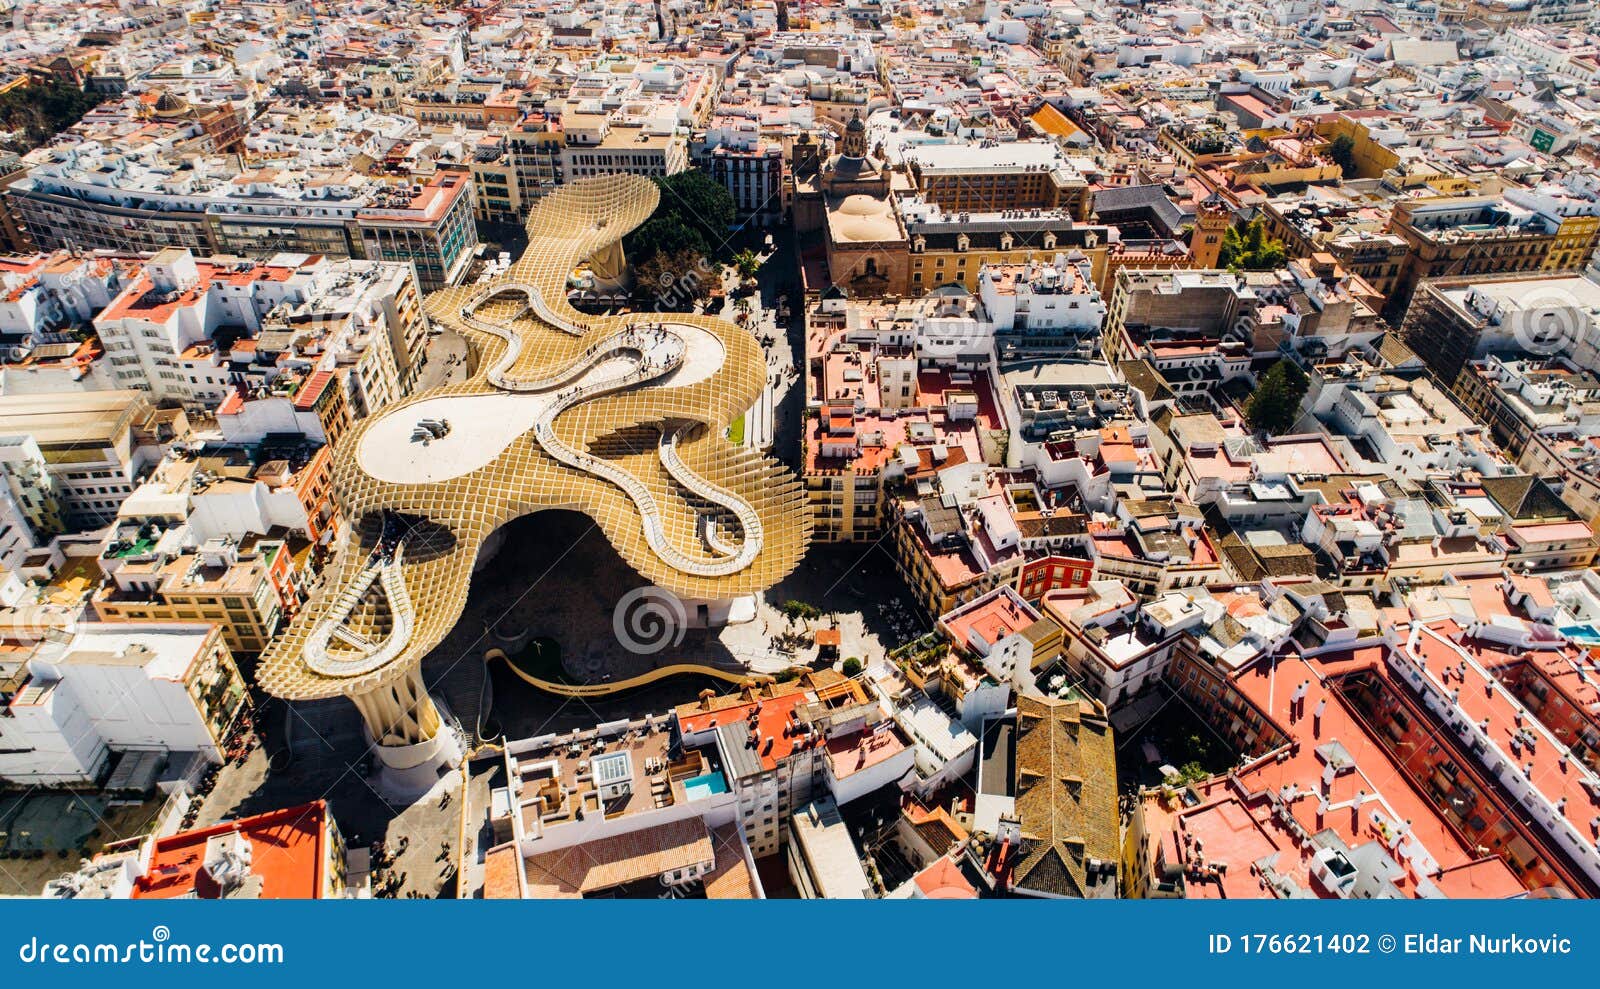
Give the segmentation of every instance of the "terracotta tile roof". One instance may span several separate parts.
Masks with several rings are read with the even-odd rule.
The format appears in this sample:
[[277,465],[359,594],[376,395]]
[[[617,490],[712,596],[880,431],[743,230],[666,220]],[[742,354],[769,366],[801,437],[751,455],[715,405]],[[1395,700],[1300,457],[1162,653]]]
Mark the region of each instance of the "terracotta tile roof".
[[1514,520],[1528,520],[1548,518],[1568,518],[1572,514],[1541,479],[1528,475],[1483,478],[1480,484],[1486,494],[1492,499]]
[[707,899],[756,899],[755,885],[744,856],[743,845],[735,825],[731,823],[715,828],[710,834],[716,858],[712,872],[703,879]]
[[529,857],[523,862],[531,898],[576,898],[700,863],[713,862],[715,855],[710,835],[700,817],[672,822]]
[[[1016,812],[1021,824],[1026,850],[1014,870],[1016,888],[1060,896],[1079,897],[1114,895],[1114,868],[1119,855],[1120,835],[1113,736],[1103,712],[1089,702],[1023,695],[1018,700],[1016,775]],[[1110,864],[1112,875],[1090,875],[1090,859]]]
[[519,869],[520,855],[515,844],[510,842],[488,850],[484,864],[484,899],[522,899]]
[[943,807],[929,809],[913,802],[905,811],[907,819],[918,833],[938,854],[943,855],[969,836],[967,830]]
[[1072,137],[1082,133],[1080,128],[1053,106],[1047,103],[1030,117],[1031,121],[1043,131],[1053,136]]
[[293,403],[295,408],[302,411],[312,409],[318,399],[334,376],[332,372],[323,370],[315,372],[309,376],[296,395]]

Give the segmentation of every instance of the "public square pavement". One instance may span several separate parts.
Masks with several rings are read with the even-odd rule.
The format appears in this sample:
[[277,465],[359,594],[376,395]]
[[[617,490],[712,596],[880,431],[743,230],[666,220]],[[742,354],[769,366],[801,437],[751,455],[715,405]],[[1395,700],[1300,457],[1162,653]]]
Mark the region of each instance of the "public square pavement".
[[[494,558],[474,577],[466,609],[453,630],[424,662],[424,677],[469,731],[483,721],[483,734],[518,738],[662,711],[695,698],[701,689],[731,690],[729,683],[696,677],[675,678],[614,697],[578,701],[552,697],[524,683],[498,662],[486,670],[482,658],[487,650],[540,637],[556,640],[568,675],[585,682],[623,679],[662,665],[686,663],[770,673],[812,664],[817,657],[809,635],[821,626],[841,629],[840,659],[854,656],[866,663],[927,630],[895,570],[886,544],[813,546],[794,573],[761,596],[754,621],[711,629],[687,629],[679,642],[648,655],[628,651],[618,640],[615,628],[616,605],[630,591],[645,586],[585,515],[549,510],[511,523]],[[824,613],[818,620],[790,621],[780,609],[790,599],[806,602]],[[802,636],[807,644],[788,647],[784,634]]]

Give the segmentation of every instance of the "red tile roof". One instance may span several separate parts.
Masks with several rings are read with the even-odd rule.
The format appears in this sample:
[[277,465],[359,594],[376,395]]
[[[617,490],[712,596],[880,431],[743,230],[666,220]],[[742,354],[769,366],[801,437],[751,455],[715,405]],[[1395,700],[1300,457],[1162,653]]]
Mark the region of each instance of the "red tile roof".
[[309,376],[296,395],[293,403],[295,410],[304,411],[312,409],[334,376],[333,372],[324,370],[315,372]]
[[752,712],[756,713],[756,732],[763,740],[756,752],[764,770],[772,770],[793,752],[800,738],[786,733],[784,729],[790,723],[793,710],[807,700],[807,691],[798,688],[794,692],[705,713],[685,716],[680,713],[680,722],[683,733],[692,735],[715,727],[749,719]]
[[976,891],[956,864],[949,857],[942,857],[914,877],[914,881],[926,898],[933,899],[967,899],[976,898]]
[[146,874],[137,881],[133,898],[178,898],[192,894],[200,898],[217,898],[218,887],[203,871],[207,842],[215,836],[237,833],[248,839],[251,850],[251,873],[262,880],[260,899],[309,899],[322,897],[325,864],[329,851],[326,840],[329,812],[324,800],[166,837],[156,841]]

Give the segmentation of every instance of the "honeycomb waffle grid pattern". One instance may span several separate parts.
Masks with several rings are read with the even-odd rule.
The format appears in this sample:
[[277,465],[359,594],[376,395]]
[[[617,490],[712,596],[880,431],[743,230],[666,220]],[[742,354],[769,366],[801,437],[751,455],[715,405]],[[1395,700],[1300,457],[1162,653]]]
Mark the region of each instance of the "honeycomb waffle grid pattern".
[[[349,537],[313,598],[263,656],[259,678],[264,689],[286,699],[307,700],[401,689],[421,661],[448,633],[463,610],[480,545],[499,527],[525,514],[556,507],[589,514],[626,562],[647,580],[685,599],[727,599],[765,590],[798,566],[810,539],[811,517],[800,480],[778,462],[727,441],[726,426],[751,407],[765,385],[766,360],[750,334],[719,318],[698,314],[590,316],[574,311],[566,301],[567,277],[581,261],[612,244],[651,215],[660,195],[654,183],[642,176],[618,175],[577,181],[543,199],[528,218],[529,247],[496,283],[534,285],[556,314],[587,327],[581,338],[544,324],[511,289],[476,309],[480,319],[508,320],[523,340],[522,351],[509,373],[514,377],[538,378],[577,361],[588,341],[621,329],[662,320],[699,327],[719,339],[725,356],[719,369],[704,380],[679,388],[644,387],[591,400],[564,411],[553,424],[559,436],[577,448],[616,461],[647,486],[658,502],[668,540],[686,555],[711,560],[696,527],[696,506],[732,528],[734,519],[683,491],[661,466],[653,446],[662,429],[684,422],[702,423],[679,443],[679,456],[701,478],[745,500],[760,516],[765,531],[761,551],[750,566],[732,575],[709,577],[681,573],[657,556],[646,543],[638,510],[626,495],[607,481],[566,468],[546,454],[529,432],[516,437],[490,464],[434,485],[378,481],[360,468],[356,452],[367,429],[381,416],[423,399],[495,393],[485,373],[507,349],[502,339],[466,325],[460,309],[486,286],[461,286],[432,293],[425,302],[431,318],[465,336],[480,356],[473,379],[410,397],[357,424],[342,437],[334,452],[335,493],[347,521],[370,519],[383,508],[430,520],[428,531],[408,534],[403,573],[417,618],[412,639],[392,663],[360,676],[338,677],[315,672],[302,660],[306,639],[344,588],[359,572],[376,533],[373,524],[346,526]],[[530,581],[558,562],[559,552],[527,562]],[[361,624],[373,630],[386,624],[368,617]]]

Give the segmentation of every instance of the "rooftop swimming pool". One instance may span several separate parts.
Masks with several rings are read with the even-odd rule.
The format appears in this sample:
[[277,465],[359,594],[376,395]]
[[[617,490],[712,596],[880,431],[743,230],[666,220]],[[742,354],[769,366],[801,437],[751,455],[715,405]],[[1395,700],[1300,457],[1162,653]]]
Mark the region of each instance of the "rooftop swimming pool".
[[710,797],[714,795],[727,792],[728,788],[725,779],[721,773],[713,771],[684,781],[686,799],[691,801]]

